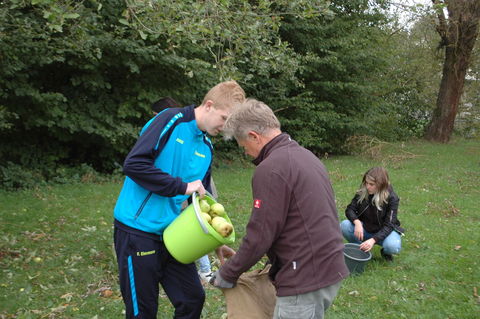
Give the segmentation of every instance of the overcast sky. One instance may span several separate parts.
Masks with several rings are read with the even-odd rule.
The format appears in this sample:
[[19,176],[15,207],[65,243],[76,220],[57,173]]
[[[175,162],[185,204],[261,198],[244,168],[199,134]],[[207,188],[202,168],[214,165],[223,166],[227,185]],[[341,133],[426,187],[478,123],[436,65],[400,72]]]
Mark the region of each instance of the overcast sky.
[[418,4],[424,5],[426,8],[431,7],[433,1],[429,0],[399,0],[395,1],[392,1],[391,13],[398,17],[401,24],[411,24],[408,22],[416,19],[420,13],[416,14],[412,13],[411,9],[408,7],[412,7]]

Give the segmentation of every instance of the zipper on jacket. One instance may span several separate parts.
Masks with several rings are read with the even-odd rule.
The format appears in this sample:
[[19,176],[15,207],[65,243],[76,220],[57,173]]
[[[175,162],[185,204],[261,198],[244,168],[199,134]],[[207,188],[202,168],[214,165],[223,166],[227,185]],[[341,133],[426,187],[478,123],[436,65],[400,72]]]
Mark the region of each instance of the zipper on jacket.
[[357,217],[359,217],[369,208],[369,204],[367,204],[367,205],[360,214],[357,215]]
[[379,212],[380,212],[382,211],[377,209],[376,212],[377,221],[379,226],[381,227],[382,225],[379,218]]
[[137,212],[134,217],[135,221],[137,219],[143,210],[144,207],[148,201],[152,194],[152,192],[149,192],[148,194],[137,211]]

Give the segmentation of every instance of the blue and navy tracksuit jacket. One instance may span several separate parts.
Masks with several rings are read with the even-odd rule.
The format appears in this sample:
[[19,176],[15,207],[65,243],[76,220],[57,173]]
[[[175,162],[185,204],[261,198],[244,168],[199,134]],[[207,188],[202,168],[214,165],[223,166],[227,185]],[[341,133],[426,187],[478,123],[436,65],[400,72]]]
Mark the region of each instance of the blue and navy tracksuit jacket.
[[162,236],[164,229],[177,217],[181,210],[181,203],[189,197],[185,193],[188,183],[198,179],[202,180],[206,189],[210,190],[210,175],[213,148],[210,139],[197,126],[193,105],[183,108],[175,108],[167,109],[158,114],[147,123],[142,130],[139,138],[125,160],[123,169],[126,176],[125,181],[114,210],[114,218],[126,226],[145,232]]

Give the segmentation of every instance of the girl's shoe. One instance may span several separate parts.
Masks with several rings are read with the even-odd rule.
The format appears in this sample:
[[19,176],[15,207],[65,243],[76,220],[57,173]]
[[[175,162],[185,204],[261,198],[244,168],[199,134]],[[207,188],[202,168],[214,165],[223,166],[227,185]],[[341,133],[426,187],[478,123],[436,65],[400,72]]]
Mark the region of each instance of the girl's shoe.
[[393,262],[393,255],[388,254],[384,253],[383,247],[381,250],[381,256],[388,262]]

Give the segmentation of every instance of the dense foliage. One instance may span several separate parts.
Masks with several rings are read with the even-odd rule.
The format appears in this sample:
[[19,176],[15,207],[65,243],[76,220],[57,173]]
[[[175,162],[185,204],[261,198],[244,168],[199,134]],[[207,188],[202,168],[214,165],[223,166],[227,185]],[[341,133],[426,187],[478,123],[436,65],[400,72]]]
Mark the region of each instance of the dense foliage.
[[204,90],[214,79],[214,74],[202,74],[192,79],[186,70],[196,68],[202,61],[179,56],[169,51],[164,41],[149,41],[142,39],[139,33],[119,21],[126,7],[122,1],[83,1],[75,7],[68,7],[67,2],[45,1],[8,1],[2,5],[1,13],[0,46],[1,65],[0,72],[0,156],[4,182],[14,186],[16,179],[20,183],[26,176],[15,176],[12,170],[15,166],[31,179],[50,179],[59,174],[57,170],[59,165],[75,166],[85,162],[100,171],[111,171],[119,164],[138,134],[139,126],[143,124],[148,115],[151,102],[162,95],[172,95],[182,101],[194,101],[199,95],[189,88],[201,86]]
[[[432,107],[431,94],[424,79],[434,82],[436,62],[430,58],[434,54],[421,46],[425,43],[410,40],[416,33],[396,32],[387,13],[389,1],[383,0],[250,1],[242,0],[206,1],[82,0],[5,0],[0,5],[0,187],[12,189],[31,186],[41,181],[69,179],[73,173],[72,167],[82,167],[76,171],[110,173],[118,169],[137,136],[140,128],[150,116],[150,104],[161,96],[171,96],[183,104],[198,104],[209,87],[222,80],[233,78],[244,87],[248,95],[264,101],[274,109],[286,131],[302,144],[318,154],[347,152],[346,142],[352,135],[369,135],[388,140],[401,139],[421,134]],[[235,144],[215,138],[217,154],[226,157],[237,150]],[[433,61],[425,72],[418,72],[426,61]],[[435,41],[432,37],[427,46]]]
[[387,17],[381,13],[382,7],[371,8],[367,1],[338,1],[332,1],[330,8],[335,15],[330,19],[318,18],[311,20],[287,19],[282,28],[282,35],[301,57],[302,73],[299,75],[304,86],[293,91],[298,102],[284,109],[280,114],[285,119],[284,123],[304,145],[318,153],[323,152],[341,153],[348,137],[357,134],[375,134],[371,124],[383,101],[381,90],[382,82],[378,80],[387,67],[386,55],[382,53],[383,47],[381,42],[384,33],[382,29],[388,22]]

